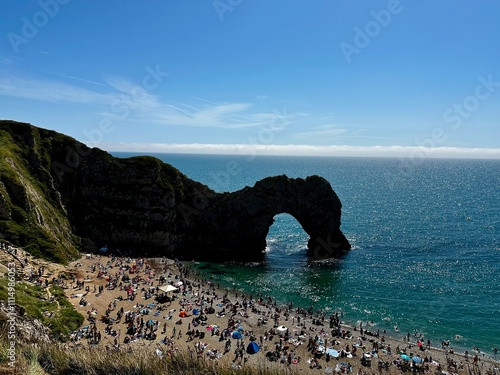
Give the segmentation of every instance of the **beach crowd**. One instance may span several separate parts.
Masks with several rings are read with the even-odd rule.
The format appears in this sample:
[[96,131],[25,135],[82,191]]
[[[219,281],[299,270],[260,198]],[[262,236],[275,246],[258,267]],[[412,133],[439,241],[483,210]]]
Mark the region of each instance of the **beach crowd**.
[[[372,374],[384,371],[389,373],[412,372],[444,374],[479,373],[498,375],[498,361],[487,359],[477,350],[456,354],[447,342],[441,342],[441,348],[431,347],[431,341],[408,334],[399,340],[389,337],[385,331],[373,330],[369,323],[346,325],[340,312],[328,314],[312,307],[302,308],[289,303],[279,304],[273,297],[259,293],[247,294],[238,290],[223,288],[217,283],[204,277],[186,264],[164,258],[149,259],[111,256],[99,254],[86,254],[79,260],[70,264],[62,274],[46,278],[44,267],[28,268],[26,275],[27,280],[45,287],[52,283],[62,286],[74,307],[86,317],[84,324],[71,335],[71,346],[100,346],[107,350],[135,350],[150,349],[152,354],[162,357],[176,355],[180,350],[204,360],[220,362],[232,367],[273,365],[284,368],[297,368],[307,372]],[[16,255],[13,247],[8,248],[0,243],[0,250]]]

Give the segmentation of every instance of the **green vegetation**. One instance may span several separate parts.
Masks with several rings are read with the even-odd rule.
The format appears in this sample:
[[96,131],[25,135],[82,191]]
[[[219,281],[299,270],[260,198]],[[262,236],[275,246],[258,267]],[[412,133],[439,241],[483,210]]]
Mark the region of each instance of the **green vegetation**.
[[[0,240],[5,240],[22,247],[35,256],[64,264],[78,256],[77,243],[71,232],[71,228],[61,205],[57,200],[58,194],[53,187],[53,179],[50,173],[51,165],[50,146],[53,142],[60,141],[61,136],[54,132],[38,129],[28,124],[18,123],[11,121],[0,121],[0,192]],[[50,133],[50,137],[41,137],[40,132]]]
[[[29,346],[18,348],[17,369],[11,374],[42,373],[64,375],[77,375],[81,374],[102,375],[116,374],[125,375],[148,375],[171,374],[196,375],[276,375],[285,373],[283,369],[279,370],[278,365],[273,369],[266,369],[263,364],[260,368],[246,366],[240,369],[232,368],[228,365],[196,358],[190,354],[181,352],[174,355],[161,358],[155,355],[151,348],[143,350],[138,349],[132,352],[108,350],[102,348],[78,349],[69,349],[54,345],[43,345],[38,347]],[[0,371],[7,368],[8,359],[0,357]],[[0,353],[6,352],[7,344],[4,340],[0,339]],[[300,374],[299,370],[291,368],[286,370],[286,374]]]
[[[80,327],[84,320],[83,316],[75,310],[71,304],[67,299],[62,288],[55,286],[50,286],[49,290],[54,300],[49,301],[49,295],[43,287],[31,285],[27,283],[18,282],[16,286],[16,304],[25,308],[25,315],[29,318],[38,319],[43,323],[50,328],[52,337],[58,340],[64,341],[68,339],[70,333]],[[0,278],[0,300],[7,301],[7,278]]]
[[[23,226],[12,220],[0,220],[0,240],[3,237],[10,242],[24,248],[29,253],[36,257],[59,263],[65,263],[69,260],[67,251],[59,246],[49,236],[43,229],[34,225],[27,225]],[[18,209],[17,207],[13,209]]]

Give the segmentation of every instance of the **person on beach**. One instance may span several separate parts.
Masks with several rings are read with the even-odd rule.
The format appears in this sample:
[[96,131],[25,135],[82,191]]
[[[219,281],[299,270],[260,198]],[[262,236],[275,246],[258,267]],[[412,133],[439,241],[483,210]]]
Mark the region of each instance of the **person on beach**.
[[[134,259],[123,258],[110,261],[87,268],[95,274],[101,272],[101,276],[94,279],[91,275],[85,281],[92,288],[95,281],[103,294],[96,298],[93,294],[87,297],[91,308],[99,305],[99,311],[109,309],[103,316],[110,320],[115,316],[111,311],[117,311],[114,322],[106,323],[105,330],[101,328],[103,323],[97,317],[97,332],[93,327],[91,333],[94,342],[116,347],[123,341],[132,350],[145,339],[154,340],[158,337],[156,342],[168,356],[179,350],[191,350],[195,346],[203,358],[214,360],[224,357],[236,366],[246,363],[251,366],[263,359],[274,358],[274,362],[283,368],[307,369],[310,363],[300,362],[297,358],[317,357],[311,362],[314,368],[328,367],[326,360],[330,366],[336,361],[320,347],[338,349],[339,357],[357,372],[360,359],[359,354],[371,349],[385,362],[393,363],[402,353],[406,354],[410,347],[409,336],[403,336],[408,345],[393,341],[386,335],[377,337],[378,330],[365,330],[366,326],[362,322],[358,325],[359,331],[353,333],[341,327],[339,314],[329,316],[318,309],[294,307],[290,304],[280,305],[272,298],[259,293],[251,295],[238,291],[238,298],[228,290],[217,290],[213,282],[196,278],[188,279],[187,274],[196,275],[196,271],[187,271],[186,266],[180,264],[165,269],[163,275],[153,275],[153,269],[145,262],[136,261],[134,273],[128,272]],[[167,304],[159,303],[155,296],[159,293],[156,286],[160,279],[162,284],[182,282],[175,296],[180,297],[167,309]],[[246,356],[243,340],[238,340],[236,349],[232,343],[231,334],[240,327],[244,329],[243,336],[260,344],[260,353],[267,353],[269,345],[271,352],[269,357],[262,354]],[[195,308],[200,312],[189,319],[181,318],[180,323],[186,319],[187,331],[172,326],[172,336],[166,335],[167,321],[183,308],[189,313]],[[130,324],[131,330],[124,338],[112,326],[118,323],[120,313],[126,319],[120,324]],[[134,302],[126,300],[128,290],[148,301]],[[124,287],[112,291],[111,285],[117,286],[122,281]],[[365,369],[365,373],[375,373],[376,362],[372,369]],[[154,314],[157,318],[150,322],[148,314]],[[438,356],[437,361],[446,366],[446,362]],[[281,324],[287,328],[281,332],[277,329]],[[163,328],[161,336],[156,334],[157,328]],[[430,355],[424,364],[433,363]],[[430,339],[425,347],[430,350]],[[328,330],[328,321],[334,324]],[[421,339],[421,349],[426,343]],[[306,355],[306,343],[310,352]],[[358,337],[362,330],[364,338]],[[152,305],[150,298],[156,298]],[[79,283],[83,277],[79,273]],[[458,375],[465,375],[458,370]],[[121,293],[124,300],[119,299]],[[154,289],[148,288],[154,284]]]

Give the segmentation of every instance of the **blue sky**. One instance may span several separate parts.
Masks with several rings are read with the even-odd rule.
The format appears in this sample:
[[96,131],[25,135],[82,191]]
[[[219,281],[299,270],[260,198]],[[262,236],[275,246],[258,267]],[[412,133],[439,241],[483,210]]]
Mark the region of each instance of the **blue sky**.
[[481,157],[500,158],[499,130],[500,118],[500,2],[463,0],[399,0],[382,1],[350,0],[175,0],[153,1],[42,0],[38,1],[4,1],[0,3],[0,118],[27,122],[66,133],[87,144],[109,150],[229,153],[257,152],[265,154],[351,155],[399,156],[418,153],[422,156]]

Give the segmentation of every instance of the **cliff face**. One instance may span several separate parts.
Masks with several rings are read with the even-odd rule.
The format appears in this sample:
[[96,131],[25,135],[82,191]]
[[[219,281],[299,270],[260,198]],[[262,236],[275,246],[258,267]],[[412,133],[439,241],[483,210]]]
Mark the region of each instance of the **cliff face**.
[[251,260],[260,258],[265,247],[265,238],[276,214],[286,212],[295,217],[311,237],[308,245],[310,255],[316,259],[341,256],[351,247],[340,230],[341,203],[328,182],[321,177],[315,176],[305,179],[290,179],[285,176],[267,178],[249,187],[233,193],[217,194],[206,186],[191,180],[171,166],[151,157],[137,157],[126,159],[118,159],[99,149],[91,149],[71,138],[51,131],[12,121],[0,121],[0,139],[2,146],[0,153],[0,235],[18,245],[26,246],[34,252],[62,261],[73,258],[78,250],[91,251],[104,245],[138,255],[161,255],[200,259]]

